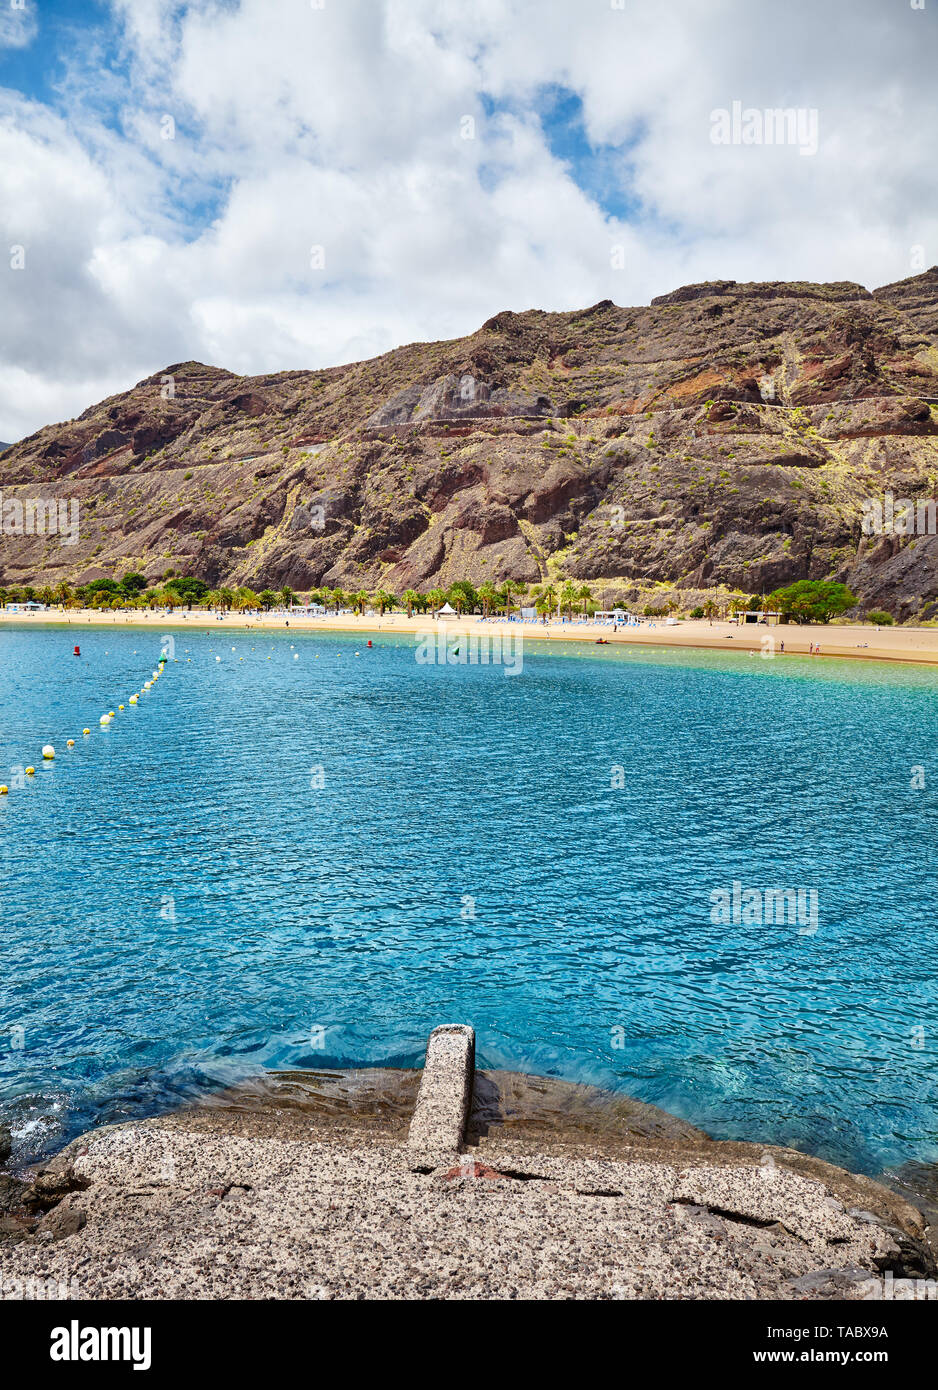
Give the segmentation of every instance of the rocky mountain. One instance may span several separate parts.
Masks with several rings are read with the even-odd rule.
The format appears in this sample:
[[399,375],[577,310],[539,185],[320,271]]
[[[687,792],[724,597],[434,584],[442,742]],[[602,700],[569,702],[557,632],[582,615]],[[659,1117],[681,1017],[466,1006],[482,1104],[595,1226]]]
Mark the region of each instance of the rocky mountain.
[[622,308],[607,300],[576,313],[501,312],[465,339],[408,345],[371,360],[320,371],[293,371],[247,378],[194,362],[173,365],[61,425],[50,426],[8,448],[0,464],[2,498],[75,498],[80,504],[79,537],[72,546],[51,535],[3,535],[0,576],[4,584],[117,577],[130,568],[156,580],[169,570],[252,587],[424,588],[456,580],[578,578],[609,592],[664,583],[685,591],[727,586],[755,594],[799,578],[836,578],[849,584],[865,605],[927,618],[938,605],[938,537],[864,536],[860,528],[865,497],[930,498],[938,484],[938,273],[938,268],[872,292],[855,283],[713,283],[686,286],[640,307]]

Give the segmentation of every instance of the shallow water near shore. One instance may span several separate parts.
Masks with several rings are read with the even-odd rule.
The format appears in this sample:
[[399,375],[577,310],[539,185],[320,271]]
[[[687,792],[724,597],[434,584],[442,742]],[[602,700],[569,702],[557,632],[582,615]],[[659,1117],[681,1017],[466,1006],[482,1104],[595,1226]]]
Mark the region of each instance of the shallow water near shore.
[[[787,1144],[863,1172],[938,1158],[935,1100],[936,977],[934,935],[938,673],[926,669],[682,649],[526,644],[522,674],[507,678],[500,666],[418,665],[411,637],[337,633],[176,631],[175,657],[156,686],[102,732],[97,719],[142,688],[161,646],[149,630],[0,631],[0,782],[0,862],[4,894],[0,979],[0,1121],[13,1129],[15,1163],[42,1156],[88,1126],[151,1113],[270,1068],[417,1067],[431,1027],[449,1020],[475,1024],[480,1066],[558,1076],[620,1091],[667,1110],[716,1137]],[[817,922],[713,922],[713,894],[734,886],[817,891]],[[55,763],[43,767],[43,743],[56,745]],[[21,788],[15,768],[37,766]]]

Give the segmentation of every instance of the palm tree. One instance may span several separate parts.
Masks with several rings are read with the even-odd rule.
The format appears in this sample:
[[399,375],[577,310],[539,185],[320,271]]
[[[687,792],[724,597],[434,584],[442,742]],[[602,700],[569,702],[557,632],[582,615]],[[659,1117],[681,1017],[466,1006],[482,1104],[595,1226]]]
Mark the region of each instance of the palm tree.
[[593,597],[589,586],[584,584],[577,590],[577,596],[583,603],[583,616],[587,617],[587,606]]
[[352,599],[356,609],[360,615],[364,616],[365,606],[370,602],[370,596],[366,591],[362,589],[352,596]]
[[237,590],[235,596],[235,605],[239,611],[245,611],[249,609],[255,609],[261,606],[261,601],[256,593],[246,586],[240,586]]
[[527,593],[529,586],[525,583],[518,582],[507,578],[502,584],[498,594],[499,602],[504,604],[506,617],[510,618],[512,607],[512,597],[515,593],[520,596]]
[[340,588],[334,588],[331,592],[331,601],[335,608],[335,612],[338,613],[341,606],[346,600],[346,593]]
[[486,580],[479,586],[478,595],[482,602],[483,608],[483,616],[488,617],[490,613],[492,605],[498,599],[498,592],[494,584],[490,580]]
[[541,592],[541,601],[544,605],[549,615],[553,614],[554,607],[558,601],[558,595],[556,585],[550,583],[542,587]]
[[[225,587],[220,587],[206,596],[206,600],[213,607],[221,608],[226,611],[230,610],[235,601],[235,594],[232,589]],[[144,596],[149,603],[155,599],[155,595],[149,592]]]
[[293,602],[295,602],[297,596],[290,586],[284,585],[279,592],[279,597],[284,607],[290,607]]
[[430,590],[426,596],[434,616],[446,601],[446,596],[443,590],[437,587]]
[[456,609],[457,613],[461,616],[466,603],[466,597],[462,590],[455,586],[451,586],[445,595],[445,599],[450,605]]
[[396,605],[397,600],[393,594],[384,589],[379,589],[372,595],[372,601],[379,606],[379,615],[383,617],[384,613],[387,608],[392,608]]
[[408,588],[401,596],[401,603],[406,607],[408,620],[412,616],[414,606],[419,604],[420,596],[415,590]]
[[566,609],[568,617],[572,617],[573,606],[579,595],[576,585],[571,581],[567,580],[563,584],[560,595],[560,603],[562,607]]
[[457,610],[460,615],[467,609],[474,609],[478,601],[478,596],[475,588],[469,580],[458,580],[451,584],[446,596],[448,600]]

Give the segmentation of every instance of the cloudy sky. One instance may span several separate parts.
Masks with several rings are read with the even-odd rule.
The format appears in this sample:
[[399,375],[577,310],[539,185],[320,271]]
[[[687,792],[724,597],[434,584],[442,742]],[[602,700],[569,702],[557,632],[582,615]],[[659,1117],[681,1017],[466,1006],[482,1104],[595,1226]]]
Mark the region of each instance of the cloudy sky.
[[[581,308],[607,297],[625,306],[699,279],[852,279],[873,287],[938,263],[938,0],[366,0],[0,0],[0,441],[17,439],[177,361],[193,358],[245,373],[335,364],[372,355],[404,342],[462,335],[502,308]],[[817,143],[743,143],[741,123],[728,143],[714,143],[719,116],[737,110],[790,107],[817,114]]]

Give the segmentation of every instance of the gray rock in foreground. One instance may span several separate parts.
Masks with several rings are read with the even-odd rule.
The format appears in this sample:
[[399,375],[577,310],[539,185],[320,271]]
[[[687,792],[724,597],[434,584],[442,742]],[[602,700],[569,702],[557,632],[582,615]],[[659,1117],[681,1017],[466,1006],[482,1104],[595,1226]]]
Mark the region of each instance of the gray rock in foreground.
[[787,1150],[717,1143],[660,1111],[619,1099],[603,1114],[593,1089],[496,1072],[477,1073],[467,1148],[428,1171],[415,1171],[408,1135],[420,1073],[286,1074],[230,1094],[223,1103],[83,1135],[48,1166],[43,1187],[66,1194],[16,1242],[0,1242],[0,1289],[15,1297],[25,1280],[58,1280],[81,1298],[585,1298],[868,1298],[880,1273],[934,1275],[921,1214],[880,1185]]

